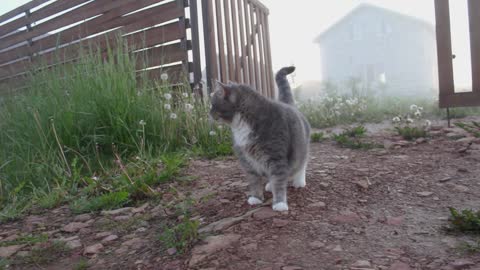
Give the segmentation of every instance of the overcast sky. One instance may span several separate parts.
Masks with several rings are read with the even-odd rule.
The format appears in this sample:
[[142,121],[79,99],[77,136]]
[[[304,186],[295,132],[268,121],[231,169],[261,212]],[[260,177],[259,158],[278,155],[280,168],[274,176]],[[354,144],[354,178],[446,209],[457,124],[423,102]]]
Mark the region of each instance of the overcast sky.
[[[434,0],[311,0],[280,1],[276,0],[260,0],[270,8],[270,26],[272,46],[272,53],[274,68],[277,69],[285,65],[294,64],[298,67],[296,81],[300,82],[310,80],[320,80],[321,73],[320,68],[320,56],[318,46],[313,43],[314,38],[361,3],[368,3],[420,18],[434,24]],[[460,84],[469,83],[471,79],[470,62],[466,56],[470,55],[468,39],[468,27],[466,13],[466,6],[467,0],[450,1],[451,7],[453,44],[454,52],[457,56],[454,65],[455,80]],[[0,7],[0,15],[28,1],[29,0],[2,0]]]

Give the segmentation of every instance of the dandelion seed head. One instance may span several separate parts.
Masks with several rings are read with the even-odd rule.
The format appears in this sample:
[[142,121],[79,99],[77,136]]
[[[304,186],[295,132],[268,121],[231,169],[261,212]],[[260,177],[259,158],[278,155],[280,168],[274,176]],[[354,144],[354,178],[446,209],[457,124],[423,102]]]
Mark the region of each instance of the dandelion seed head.
[[211,136],[215,136],[218,134],[214,131],[210,131],[209,134]]
[[168,76],[169,77],[167,73],[162,73],[160,77],[162,81],[164,81],[168,80]]
[[141,126],[145,126],[146,124],[147,123],[143,120],[140,120],[139,123]]
[[194,106],[188,103],[186,105],[185,103],[185,108],[187,112],[189,112],[193,110]]
[[166,100],[170,100],[172,97],[173,96],[169,93],[165,93],[164,96],[164,97]]
[[411,110],[413,111],[418,110],[418,106],[414,104],[410,105],[410,110]]
[[182,95],[184,98],[188,98],[189,96],[189,94],[188,93],[183,93]]
[[169,104],[164,104],[164,109],[167,110],[171,110],[171,105]]
[[175,113],[171,113],[170,116],[171,119],[177,119],[177,115]]

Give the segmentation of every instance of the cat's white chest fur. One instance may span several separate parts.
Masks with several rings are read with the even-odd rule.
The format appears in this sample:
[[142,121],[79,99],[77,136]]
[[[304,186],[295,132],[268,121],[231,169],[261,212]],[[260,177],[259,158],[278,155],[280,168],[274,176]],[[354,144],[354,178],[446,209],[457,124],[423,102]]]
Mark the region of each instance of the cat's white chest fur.
[[240,147],[244,147],[250,143],[250,135],[252,131],[248,123],[241,119],[241,116],[238,114],[236,114],[233,119],[231,126],[234,141],[235,145],[239,146]]

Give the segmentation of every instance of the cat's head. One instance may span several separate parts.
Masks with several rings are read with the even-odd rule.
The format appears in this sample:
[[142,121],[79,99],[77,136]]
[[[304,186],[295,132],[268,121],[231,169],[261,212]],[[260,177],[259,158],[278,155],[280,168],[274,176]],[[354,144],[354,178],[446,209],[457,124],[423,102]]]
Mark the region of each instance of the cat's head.
[[224,84],[220,82],[216,82],[215,91],[211,95],[211,105],[210,116],[215,120],[222,123],[227,124],[231,123],[235,115],[239,110],[240,104],[242,97],[242,86],[237,84],[232,83]]

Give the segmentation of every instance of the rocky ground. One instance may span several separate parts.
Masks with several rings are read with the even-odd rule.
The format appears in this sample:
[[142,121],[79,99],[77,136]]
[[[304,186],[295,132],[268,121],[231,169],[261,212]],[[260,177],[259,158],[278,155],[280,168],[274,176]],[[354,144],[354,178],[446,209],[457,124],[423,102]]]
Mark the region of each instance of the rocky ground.
[[[374,132],[372,139],[384,145],[385,149],[355,150],[343,148],[330,141],[312,144],[311,160],[307,173],[307,188],[300,190],[289,189],[289,213],[279,213],[271,211],[269,203],[256,207],[246,204],[244,174],[234,158],[219,160],[192,160],[183,174],[196,177],[193,181],[178,181],[169,185],[161,200],[148,202],[135,208],[127,208],[93,214],[73,215],[67,206],[45,212],[30,215],[19,221],[0,225],[0,253],[6,269],[251,269],[271,270],[330,269],[382,269],[397,270],[420,269],[442,270],[457,269],[480,269],[480,253],[468,253],[461,248],[464,243],[476,241],[475,236],[451,234],[444,229],[448,225],[449,207],[479,209],[480,201],[480,140],[457,128],[437,128],[433,130],[429,139],[407,142],[386,132]],[[191,210],[193,219],[200,222],[200,239],[183,253],[176,249],[166,247],[160,236],[171,224],[181,223],[184,218],[177,210],[179,202],[189,198],[194,202]],[[28,236],[43,236],[39,241],[25,241]]]

